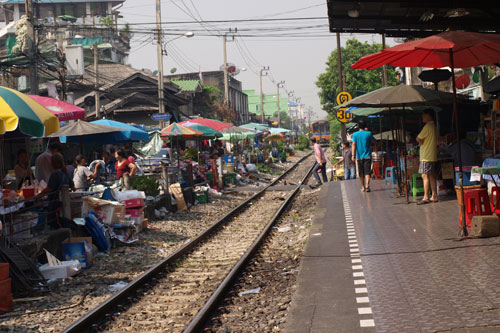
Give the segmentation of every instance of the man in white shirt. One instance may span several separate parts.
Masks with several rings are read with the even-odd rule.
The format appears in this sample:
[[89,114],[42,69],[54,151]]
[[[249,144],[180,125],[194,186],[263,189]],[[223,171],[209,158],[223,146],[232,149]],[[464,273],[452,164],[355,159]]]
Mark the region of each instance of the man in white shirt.
[[38,181],[44,180],[48,184],[50,176],[53,171],[51,164],[51,156],[56,153],[62,153],[62,149],[60,145],[56,143],[52,143],[45,152],[41,154],[36,158],[35,165],[36,169],[35,170],[35,176]]

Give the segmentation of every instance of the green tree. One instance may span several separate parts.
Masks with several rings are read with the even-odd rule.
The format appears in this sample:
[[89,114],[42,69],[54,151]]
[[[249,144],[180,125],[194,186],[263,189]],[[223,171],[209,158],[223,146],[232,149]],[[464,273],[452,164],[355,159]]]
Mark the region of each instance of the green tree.
[[[291,120],[287,111],[280,111],[280,113],[281,127],[284,128],[291,129]],[[278,116],[278,112],[275,112],[273,116],[276,117]]]
[[[359,70],[350,67],[362,57],[382,50],[382,44],[370,44],[367,42],[362,43],[356,39],[351,39],[346,42],[346,46],[341,48],[342,64],[342,71],[344,78],[345,85],[344,90],[350,93],[354,97],[378,89],[382,87],[382,67],[372,70]],[[336,96],[340,92],[339,81],[337,49],[334,49],[330,55],[326,63],[326,68],[325,72],[319,75],[316,85],[320,88],[319,97],[324,110],[329,113],[331,122],[331,130],[332,140],[335,140],[340,131],[340,127],[335,117]],[[396,85],[396,75],[393,68],[387,66],[387,85]]]
[[[352,69],[351,65],[358,61],[361,57],[378,52],[382,49],[382,44],[369,44],[366,42],[362,43],[356,39],[351,39],[346,42],[346,46],[341,48],[342,64],[342,71],[345,78],[345,85],[344,90],[348,91],[354,97],[366,92],[372,91],[382,87],[382,67],[372,70],[360,70]],[[316,85],[320,88],[319,94],[321,103],[325,111],[332,113],[333,108],[336,104],[336,95],[340,92],[339,85],[339,78],[337,56],[337,50],[335,49],[328,58],[326,71],[319,75]],[[388,85],[394,85],[396,82],[396,76],[393,68],[387,67],[387,77]]]

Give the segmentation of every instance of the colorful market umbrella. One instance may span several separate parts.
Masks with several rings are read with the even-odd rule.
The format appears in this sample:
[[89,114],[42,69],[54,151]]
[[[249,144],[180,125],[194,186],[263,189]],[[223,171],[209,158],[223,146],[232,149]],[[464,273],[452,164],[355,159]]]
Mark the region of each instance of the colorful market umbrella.
[[195,118],[185,121],[178,123],[184,126],[186,122],[187,123],[195,123],[209,127],[217,131],[219,131],[225,128],[228,128],[233,127],[232,125],[227,123],[216,120],[199,117],[200,118]]
[[77,106],[63,101],[48,97],[43,96],[31,95],[27,95],[31,98],[49,110],[53,114],[57,117],[59,121],[65,121],[76,120],[85,118],[85,110]]
[[242,125],[238,127],[245,128],[255,130],[260,130],[260,131],[269,129],[269,126],[265,125],[266,124],[252,123],[247,123],[249,124]]
[[132,125],[112,120],[106,119],[99,119],[90,123],[120,128],[125,129],[117,133],[114,133],[115,141],[117,143],[126,142],[149,141],[149,134],[145,131],[138,128]]
[[[373,69],[385,65],[405,67],[422,67],[435,68],[450,67],[452,75],[453,101],[453,117],[455,121],[455,125],[457,140],[459,136],[460,126],[456,94],[455,68],[464,68],[482,65],[495,64],[500,62],[500,34],[493,34],[453,31],[448,31],[436,35],[402,44],[386,49],[374,54],[363,57],[351,67],[358,69]],[[463,175],[461,145],[458,144],[460,191],[463,198]],[[463,236],[468,234],[465,218],[465,207],[463,201],[460,206]]]
[[0,119],[4,125],[0,125],[0,134],[17,130],[26,135],[36,137],[43,137],[59,130],[59,121],[52,113],[43,106],[26,95],[10,88],[0,87]]
[[183,126],[196,130],[202,133],[203,133],[203,135],[198,137],[198,138],[203,139],[209,139],[220,138],[224,135],[222,133],[210,127],[187,121],[189,122],[183,122]]
[[172,123],[167,127],[161,130],[161,134],[160,132],[161,137],[181,138],[184,139],[192,139],[203,135],[203,133],[199,131],[190,128],[179,124],[180,123]]
[[282,141],[286,141],[286,138],[281,134],[270,134],[263,138],[264,141],[275,142]]
[[221,139],[224,140],[232,140],[230,139],[238,140],[250,138],[254,138],[257,134],[257,132],[253,130],[240,127],[231,127],[233,128],[224,129],[220,131],[223,135]]
[[290,130],[283,128],[269,128],[270,133],[273,134],[287,133],[291,131]]

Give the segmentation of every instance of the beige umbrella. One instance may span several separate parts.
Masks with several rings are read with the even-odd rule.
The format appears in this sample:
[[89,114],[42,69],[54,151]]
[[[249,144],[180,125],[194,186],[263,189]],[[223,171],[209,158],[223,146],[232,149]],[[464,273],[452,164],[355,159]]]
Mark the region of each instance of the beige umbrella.
[[50,138],[55,137],[67,137],[82,136],[100,134],[118,132],[125,130],[127,130],[122,128],[104,125],[99,125],[79,120],[64,127],[53,133],[46,137]]

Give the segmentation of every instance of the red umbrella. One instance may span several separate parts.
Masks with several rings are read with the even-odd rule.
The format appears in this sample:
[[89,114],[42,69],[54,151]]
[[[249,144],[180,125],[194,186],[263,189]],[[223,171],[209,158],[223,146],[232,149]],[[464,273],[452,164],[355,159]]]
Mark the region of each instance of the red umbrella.
[[[389,65],[403,67],[420,67],[435,68],[448,67],[463,68],[496,63],[500,61],[500,34],[490,34],[467,32],[453,31],[449,31],[425,38],[397,45],[393,47],[385,49],[379,52],[363,57],[351,67],[355,69],[373,69],[385,65]],[[451,62],[450,51],[453,56],[453,62]]]
[[59,121],[66,121],[73,120],[84,119],[85,115],[85,110],[75,105],[59,100],[53,98],[34,95],[28,95],[29,97],[37,102],[46,108],[53,114],[57,117]]
[[233,127],[232,125],[227,123],[216,120],[199,117],[200,118],[195,118],[187,120],[188,121],[181,122],[178,124],[184,125],[184,124],[189,122],[191,123],[195,123],[209,127],[217,131],[223,130],[224,129]]
[[[452,73],[453,95],[453,112],[457,139],[459,139],[459,122],[457,109],[456,84],[454,69],[491,64],[500,62],[500,35],[468,32],[450,31],[418,40],[398,45],[361,58],[352,67],[356,69],[373,69],[385,65],[405,67],[426,67],[433,68],[450,67]],[[460,187],[461,194],[463,199],[463,183],[461,145],[458,144]],[[462,201],[461,208],[462,228],[464,235],[468,235],[465,219],[465,208]]]

